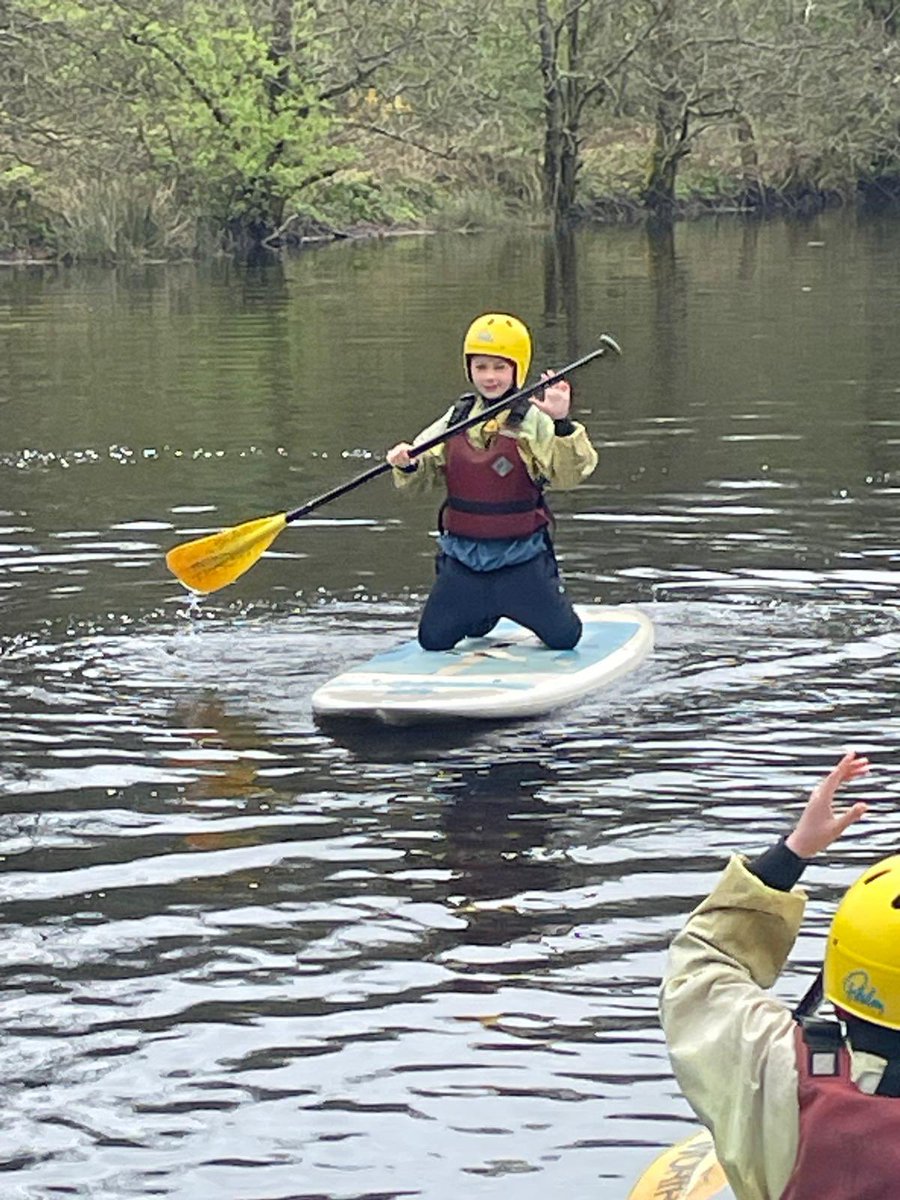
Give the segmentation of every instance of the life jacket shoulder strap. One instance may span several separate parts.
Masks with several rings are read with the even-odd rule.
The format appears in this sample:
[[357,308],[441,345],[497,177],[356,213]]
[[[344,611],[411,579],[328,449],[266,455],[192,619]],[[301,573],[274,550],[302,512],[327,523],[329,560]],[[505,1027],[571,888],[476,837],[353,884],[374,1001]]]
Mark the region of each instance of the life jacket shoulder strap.
[[515,402],[511,407],[505,423],[512,428],[517,428],[523,421],[531,405],[531,401],[530,397],[525,397]]
[[451,411],[448,421],[448,428],[468,418],[474,405],[476,398],[475,393],[468,393],[460,396]]

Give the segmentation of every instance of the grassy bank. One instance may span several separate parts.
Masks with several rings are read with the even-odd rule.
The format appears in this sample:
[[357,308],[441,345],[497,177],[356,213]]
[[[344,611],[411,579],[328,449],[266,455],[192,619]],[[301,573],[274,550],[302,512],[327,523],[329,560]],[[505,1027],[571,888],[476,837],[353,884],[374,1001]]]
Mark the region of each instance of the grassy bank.
[[[0,179],[0,261],[7,264],[38,261],[112,263],[194,259],[350,237],[383,236],[409,231],[471,231],[501,228],[513,221],[539,227],[549,225],[537,158],[514,152],[437,161],[424,151],[372,141],[359,156],[369,166],[350,165],[295,196],[281,223],[256,229],[250,237],[240,218],[211,215],[171,184],[132,174],[86,180],[66,178],[65,173]],[[763,147],[752,177],[741,169],[732,139],[713,133],[684,158],[677,180],[675,219],[690,219],[712,214],[808,213],[841,204],[900,204],[900,175],[871,173],[863,179],[839,172],[830,162],[777,145]],[[622,122],[584,146],[575,221],[597,223],[636,223],[648,218],[642,197],[652,131]]]

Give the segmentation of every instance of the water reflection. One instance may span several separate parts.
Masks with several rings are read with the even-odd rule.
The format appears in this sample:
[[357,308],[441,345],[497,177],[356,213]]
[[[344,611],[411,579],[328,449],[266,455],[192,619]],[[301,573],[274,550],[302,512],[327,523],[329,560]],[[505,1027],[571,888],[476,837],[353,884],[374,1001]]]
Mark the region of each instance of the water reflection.
[[[578,265],[579,261],[575,236],[570,227],[547,235],[544,244],[544,300],[543,323],[546,329],[554,331],[553,348],[561,361],[575,361],[586,349],[577,342],[581,325],[580,317]],[[553,330],[557,325],[562,327],[560,333]],[[596,337],[602,330],[595,330]]]
[[[539,796],[540,789],[555,781],[551,767],[539,759],[526,757],[485,763],[468,768],[453,767],[437,774],[430,789],[440,803],[440,828],[445,838],[439,858],[454,872],[453,888],[468,919],[468,938],[475,945],[500,945],[513,942],[532,932],[533,917],[516,909],[513,898],[525,892],[553,891],[563,875],[561,860],[550,852],[553,835],[564,815]],[[497,900],[506,901],[506,905],[483,903]]]

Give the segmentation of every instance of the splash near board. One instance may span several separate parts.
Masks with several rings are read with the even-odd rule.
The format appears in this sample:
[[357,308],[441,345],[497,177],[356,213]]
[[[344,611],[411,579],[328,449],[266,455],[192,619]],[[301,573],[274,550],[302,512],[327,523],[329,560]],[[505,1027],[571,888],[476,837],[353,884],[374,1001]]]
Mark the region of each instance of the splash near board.
[[538,715],[589,694],[638,666],[653,646],[653,625],[647,616],[634,607],[575,606],[584,626],[582,639],[574,650],[558,651],[547,648],[531,632],[504,618],[487,637],[466,639],[449,651],[425,651],[412,640],[338,675],[313,692],[313,713],[323,717],[368,718],[399,725],[451,719],[497,720]]
[[690,1137],[666,1149],[646,1169],[628,1195],[627,1200],[733,1200],[733,1194],[728,1186],[724,1172],[716,1157],[712,1139],[708,1130],[702,1129]]

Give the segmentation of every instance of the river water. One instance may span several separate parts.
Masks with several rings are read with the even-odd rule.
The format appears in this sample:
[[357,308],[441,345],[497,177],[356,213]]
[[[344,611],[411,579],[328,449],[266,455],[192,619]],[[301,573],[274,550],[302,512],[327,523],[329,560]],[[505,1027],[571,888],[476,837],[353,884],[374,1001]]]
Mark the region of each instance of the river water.
[[[784,829],[810,786],[848,744],[872,755],[871,817],[809,873],[809,919],[778,994],[798,997],[815,965],[831,903],[866,860],[897,848],[900,649],[900,221],[833,214],[803,223],[696,223],[654,240],[640,230],[594,230],[557,243],[538,233],[410,238],[326,247],[262,267],[173,265],[129,271],[18,269],[0,275],[0,780],[2,799],[0,1150],[5,1196],[262,1200],[589,1196],[620,1200],[658,1149],[691,1131],[692,1118],[672,1079],[654,1008],[667,941],[733,850],[759,851]],[[460,338],[469,319],[484,309],[512,309],[533,326],[541,368],[573,361],[610,331],[625,351],[574,376],[577,409],[602,451],[597,475],[557,501],[559,558],[575,601],[640,604],[657,626],[654,656],[607,692],[543,719],[497,727],[399,731],[319,729],[309,711],[313,688],[343,667],[411,635],[431,574],[433,508],[404,501],[382,477],[283,532],[270,553],[234,586],[193,606],[163,564],[165,550],[200,533],[299,504],[361,472],[436,416],[461,389]]]

